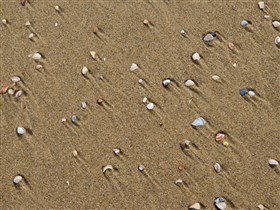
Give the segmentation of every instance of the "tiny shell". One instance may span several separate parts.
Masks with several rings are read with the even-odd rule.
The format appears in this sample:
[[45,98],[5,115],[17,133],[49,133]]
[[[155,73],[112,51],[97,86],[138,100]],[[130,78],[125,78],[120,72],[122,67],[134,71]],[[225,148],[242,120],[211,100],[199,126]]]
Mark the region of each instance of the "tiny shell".
[[84,110],[87,106],[86,102],[82,102],[81,106]]
[[261,204],[260,203],[257,207],[260,209],[258,210],[265,210],[265,207]]
[[278,28],[280,27],[280,22],[278,21],[273,21],[272,23],[273,27]]
[[221,197],[216,199],[215,200],[215,206],[220,210],[225,210],[227,206],[225,202],[225,199]]
[[107,170],[112,171],[113,170],[113,166],[111,165],[107,165],[102,168],[102,172],[105,173]]
[[226,136],[222,133],[217,133],[215,137],[216,142],[217,141],[220,141]]
[[148,110],[153,110],[154,108],[154,104],[152,103],[148,103],[146,107]]
[[7,20],[6,19],[2,19],[2,23],[5,25],[7,25]]
[[11,78],[12,82],[16,83],[20,81],[21,80],[19,76],[15,76]]
[[201,208],[201,207],[200,203],[196,203],[192,205],[188,208],[191,210],[200,210]]
[[96,52],[94,51],[90,51],[90,55],[91,53],[92,58],[96,60]]
[[182,29],[180,32],[180,33],[182,36],[186,36],[186,31]]
[[146,25],[150,24],[148,23],[150,22],[146,19],[142,22]]
[[270,166],[278,166],[279,164],[279,162],[277,160],[273,159],[269,159],[268,161]]
[[18,90],[15,94],[15,97],[18,98],[21,96],[22,96],[23,92],[22,90]]
[[264,9],[265,5],[263,1],[259,1],[258,4],[259,7],[262,11]]
[[192,58],[193,61],[197,61],[200,60],[200,55],[196,52],[197,53],[193,53]]
[[248,22],[247,20],[242,20],[240,23],[241,26],[243,27],[247,27],[249,23]]
[[115,155],[119,155],[121,152],[122,151],[118,148],[114,148],[113,151]]
[[88,68],[87,67],[83,67],[81,73],[82,71],[82,75],[84,75],[88,73]]
[[32,39],[34,36],[33,32],[32,34],[31,32],[28,37],[30,39]]
[[280,36],[277,36],[275,39],[275,44],[279,46],[280,46]]
[[180,179],[176,180],[175,183],[176,185],[180,185],[183,184],[183,181]]
[[255,92],[253,91],[248,91],[248,95],[251,97],[254,97],[255,96]]
[[162,81],[163,86],[166,87],[171,83],[171,80],[170,79],[166,79]]
[[6,84],[2,86],[0,90],[0,94],[5,94],[8,90],[10,86],[9,84]]
[[25,128],[21,127],[18,127],[17,130],[16,130],[18,135],[22,135],[26,133],[26,132]]
[[31,26],[31,24],[28,20],[25,24],[25,26]]
[[68,120],[66,118],[61,118],[63,119],[60,121],[65,122]]
[[147,103],[148,100],[147,97],[144,97],[142,101],[143,103]]
[[36,70],[38,70],[42,68],[44,66],[40,65],[37,65],[36,68]]
[[185,82],[185,86],[190,87],[194,85],[195,84],[193,80],[188,80],[186,81]]
[[143,79],[139,79],[138,82],[140,84],[144,83],[143,82]]
[[196,127],[203,126],[207,123],[206,122],[202,117],[200,117],[196,119],[192,122],[192,126]]
[[74,157],[77,157],[78,156],[78,152],[75,150],[73,150],[72,153]]
[[204,36],[203,40],[206,42],[209,42],[213,40],[214,38],[215,37],[211,34],[206,34],[208,35]]
[[214,168],[214,169],[218,174],[221,170],[221,167],[219,163],[215,163]]
[[8,94],[13,95],[15,93],[14,89],[10,88],[8,91]]
[[59,6],[56,6],[54,7],[56,11],[60,12],[61,10]]
[[213,74],[212,79],[216,81],[220,79],[220,77],[216,75],[214,75]]
[[229,143],[226,141],[222,141],[223,146],[225,146],[225,147],[229,146]]
[[13,183],[17,185],[18,184],[23,180],[23,177],[19,175],[17,176],[15,176],[13,180]]
[[73,115],[71,118],[72,123],[77,123],[78,118],[77,117],[76,115]]
[[97,102],[97,103],[101,105],[103,102],[103,100],[102,99],[98,99]]
[[32,57],[35,61],[39,61],[42,57],[42,55],[41,54],[37,52],[38,53],[34,53]]
[[130,68],[130,71],[136,71],[134,70],[138,69],[138,65],[134,63],[133,63]]
[[190,142],[189,140],[184,140],[184,141],[180,143],[180,146],[182,150],[187,149],[185,148],[189,148]]
[[142,172],[142,170],[143,172],[145,168],[144,165],[139,165],[138,168],[138,170]]
[[233,46],[235,45],[231,42],[228,43],[228,48],[232,50],[233,50],[235,46]]

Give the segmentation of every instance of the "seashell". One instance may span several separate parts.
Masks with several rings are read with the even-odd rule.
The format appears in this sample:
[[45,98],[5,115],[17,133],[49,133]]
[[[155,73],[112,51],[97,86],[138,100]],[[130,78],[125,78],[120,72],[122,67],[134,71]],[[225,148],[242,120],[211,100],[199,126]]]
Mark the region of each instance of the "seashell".
[[13,95],[15,93],[14,89],[10,88],[8,91],[8,94]]
[[260,203],[257,207],[260,209],[258,210],[265,210],[265,207],[261,204]]
[[26,133],[26,132],[25,128],[21,127],[18,127],[17,130],[16,130],[18,135],[22,135]]
[[166,79],[162,81],[163,86],[166,87],[171,83],[171,80],[170,79]]
[[268,161],[270,166],[278,166],[279,164],[279,162],[277,160],[273,159],[269,159]]
[[147,103],[148,100],[147,97],[144,97],[142,101],[143,103]]
[[221,141],[225,136],[225,134],[221,133],[217,133],[215,137],[216,142],[217,141]]
[[5,94],[8,90],[10,86],[9,84],[6,84],[2,86],[0,90],[0,94]]
[[6,19],[2,19],[2,23],[5,25],[7,25],[7,20]]
[[42,65],[37,65],[36,68],[36,70],[38,70],[42,68]]
[[197,53],[193,53],[192,58],[193,61],[197,61],[200,60],[200,55],[196,52]]
[[136,71],[134,70],[138,69],[138,65],[134,63],[133,63],[130,68],[130,71]]
[[78,118],[77,117],[76,115],[73,115],[71,118],[72,123],[77,123]]
[[144,171],[145,167],[143,165],[139,165],[138,168],[139,171],[142,172]]
[[72,153],[74,157],[77,157],[78,156],[78,152],[75,150],[73,150]]
[[228,48],[232,50],[233,50],[235,46],[233,46],[235,45],[231,42],[228,43]]
[[18,98],[21,96],[22,96],[23,92],[22,90],[18,90],[15,94],[15,97]]
[[280,36],[277,36],[275,39],[275,44],[278,46],[280,46]]
[[102,99],[98,99],[97,102],[100,106],[103,102],[103,100]]
[[54,7],[57,12],[60,12],[61,10],[59,6],[56,6]]
[[240,95],[243,96],[245,96],[248,92],[248,90],[246,89],[241,89],[240,91]]
[[259,1],[258,4],[259,7],[262,11],[264,9],[265,5],[263,1]]
[[223,146],[225,146],[225,147],[229,146],[229,143],[226,141],[222,141]]
[[214,75],[213,74],[212,79],[216,81],[220,79],[220,77],[216,75]]
[[90,53],[93,59],[96,60],[96,52],[94,51],[90,51]]
[[86,102],[82,102],[81,106],[84,110],[87,106]]
[[236,67],[238,65],[235,63],[234,62],[233,67]]
[[254,97],[255,96],[255,92],[250,90],[249,92],[248,90],[248,94],[250,97]]
[[280,22],[278,21],[273,21],[272,23],[273,27],[278,28],[280,27]]
[[206,34],[208,35],[204,36],[203,40],[206,42],[209,42],[213,40],[214,38],[215,37],[211,34]]
[[111,165],[107,165],[103,167],[102,170],[103,173],[106,173],[107,170],[112,171],[113,170],[113,166]]
[[18,76],[15,76],[11,78],[12,82],[16,83],[20,81],[22,79]]
[[138,82],[140,84],[144,83],[143,82],[143,79],[139,79]]
[[154,108],[154,104],[152,103],[148,103],[146,107],[148,110],[153,110]]
[[40,61],[38,60],[42,59],[42,55],[41,54],[37,52],[38,53],[34,53],[32,57],[35,61]]
[[182,36],[186,36],[186,31],[182,29],[180,32],[180,33]]
[[188,149],[190,145],[190,141],[188,140],[184,140],[184,141],[180,143],[180,146],[182,150],[187,149]]
[[183,183],[184,182],[180,179],[179,179],[175,181],[175,184],[178,185],[182,185]]
[[66,118],[61,118],[63,119],[60,121],[65,122],[68,120]]
[[221,167],[219,163],[215,163],[214,165],[214,169],[218,174],[221,170]]
[[34,35],[35,37],[34,33],[30,33],[28,37],[29,39],[33,39]]
[[192,205],[189,207],[189,210],[200,210],[201,208],[201,207],[200,203],[196,203]]
[[191,125],[195,127],[203,126],[207,123],[206,122],[202,117],[198,117],[200,118],[195,119],[192,123]]
[[114,148],[113,150],[114,154],[118,156],[121,152],[122,151],[118,148]]
[[23,179],[23,177],[19,175],[18,175],[14,177],[13,182],[14,184],[18,185]]
[[240,23],[241,26],[243,27],[247,27],[249,23],[247,20],[242,20]]
[[25,24],[25,26],[31,26],[31,24],[28,20]]
[[224,198],[220,197],[220,198],[215,199],[215,206],[220,210],[225,210],[227,206]]
[[149,23],[149,22],[146,18],[143,22],[143,24],[148,25]]
[[87,67],[83,67],[81,73],[82,71],[82,75],[86,75],[88,72],[88,68]]
[[185,82],[185,86],[190,87],[194,85],[195,84],[193,80],[188,80],[186,81]]
[[269,19],[271,17],[268,15],[264,15],[264,18]]

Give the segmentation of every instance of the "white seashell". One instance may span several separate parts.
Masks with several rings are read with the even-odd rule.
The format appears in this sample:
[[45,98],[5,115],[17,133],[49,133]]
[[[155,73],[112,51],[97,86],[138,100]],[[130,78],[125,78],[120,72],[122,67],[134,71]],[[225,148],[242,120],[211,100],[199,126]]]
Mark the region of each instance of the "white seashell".
[[22,90],[18,90],[15,95],[16,98],[20,98],[18,97],[22,96],[23,92]]
[[257,207],[260,209],[258,210],[265,210],[265,207],[261,204],[260,203]]
[[58,23],[57,22],[53,25],[58,26]]
[[218,174],[221,170],[221,167],[219,163],[215,163],[214,168],[214,169]]
[[270,166],[278,166],[279,164],[279,162],[278,161],[273,159],[269,159],[269,161],[268,161]]
[[31,24],[28,20],[25,24],[25,26],[31,26]]
[[16,76],[15,76],[11,78],[12,82],[16,83],[20,81],[21,80],[20,77]]
[[255,96],[255,92],[250,90],[249,92],[248,90],[248,94],[250,97],[254,97]]
[[26,133],[26,132],[25,128],[21,127],[18,127],[17,129],[17,133],[18,135],[22,135]]
[[115,155],[119,155],[121,152],[122,151],[118,148],[114,148],[113,151]]
[[206,34],[208,35],[204,36],[203,40],[206,42],[209,42],[213,40],[214,38],[212,34]]
[[56,6],[54,7],[56,11],[60,12],[61,10],[59,6]]
[[269,19],[271,17],[268,15],[264,15],[264,18]]
[[214,75],[213,74],[212,79],[216,81],[220,79],[220,77],[216,75]]
[[218,198],[216,199],[215,200],[215,206],[220,210],[225,210],[227,206],[225,202],[225,199],[223,198]]
[[81,106],[84,110],[87,106],[86,102],[82,102]]
[[32,57],[35,61],[39,61],[42,57],[43,56],[39,53],[34,53]]
[[233,67],[237,67],[237,64],[235,63],[234,62]]
[[78,152],[75,150],[73,150],[72,153],[74,157],[77,157],[78,156]]
[[275,44],[279,46],[280,46],[280,36],[277,36],[275,39]]
[[243,27],[247,27],[248,23],[249,24],[247,20],[242,20],[240,23],[241,26]]
[[142,103],[147,103],[148,100],[147,97],[144,97],[142,101],[144,102]]
[[32,39],[34,36],[34,34],[32,33],[27,37],[30,39]]
[[138,69],[138,65],[134,63],[133,63],[130,68],[130,71],[136,71],[134,70]]
[[198,53],[194,53],[192,56],[192,60],[195,61],[201,60],[200,59],[200,55]]
[[2,19],[2,23],[5,25],[7,25],[7,20],[6,19]]
[[265,5],[263,1],[259,1],[258,4],[259,7],[262,11],[264,9]]
[[145,167],[143,165],[139,165],[138,168],[138,170],[142,172],[143,170],[144,172]]
[[19,175],[17,176],[15,176],[13,180],[13,183],[17,185],[18,184],[23,180],[23,177]]
[[143,82],[143,79],[139,79],[138,82],[140,84],[144,83]]
[[44,66],[40,65],[37,65],[36,68],[36,70],[38,70],[42,68]]
[[111,165],[107,165],[103,167],[102,170],[103,173],[106,173],[107,170],[112,171],[113,170],[113,166]]
[[77,116],[75,115],[74,114],[71,118],[72,123],[77,123]]
[[90,51],[90,55],[91,53],[92,58],[96,60],[96,52],[94,51]]
[[207,123],[206,122],[202,117],[198,117],[200,118],[195,119],[192,124],[192,126],[199,127],[199,126],[203,126]]
[[163,86],[166,87],[171,83],[171,80],[170,79],[166,79],[162,81]]
[[200,203],[196,203],[192,205],[188,208],[191,210],[200,210],[201,208],[201,207]]
[[280,27],[280,22],[278,21],[273,21],[272,23],[273,27],[278,28]]
[[185,82],[185,86],[190,87],[194,85],[195,84],[194,81],[190,80],[188,80]]
[[88,72],[88,68],[87,67],[83,67],[82,70],[82,75],[86,75]]
[[8,91],[8,94],[13,95],[15,93],[14,89],[10,88]]
[[61,118],[63,119],[60,121],[65,122],[68,120],[66,118]]
[[148,110],[153,110],[154,108],[154,104],[152,103],[148,103],[146,107],[147,107]]
[[175,181],[175,184],[178,185],[182,185],[183,183],[184,182],[180,179],[179,179]]
[[182,29],[180,32],[181,35],[186,36],[186,34],[185,30]]

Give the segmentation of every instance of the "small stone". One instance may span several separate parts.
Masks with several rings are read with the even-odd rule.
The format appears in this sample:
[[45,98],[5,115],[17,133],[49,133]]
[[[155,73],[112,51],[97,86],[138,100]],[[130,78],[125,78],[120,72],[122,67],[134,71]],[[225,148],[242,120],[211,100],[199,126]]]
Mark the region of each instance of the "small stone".
[[93,59],[96,60],[96,52],[94,51],[90,51],[90,53]]
[[17,130],[17,134],[20,135],[24,135],[26,132],[25,128],[21,127],[18,127]]
[[15,97],[18,98],[21,96],[22,96],[23,92],[22,90],[18,90],[15,94]]
[[8,91],[9,96],[10,95],[13,95],[15,93],[14,89],[10,88]]
[[235,63],[234,62],[233,67],[237,67],[237,64]]
[[31,26],[31,24],[28,20],[25,24],[26,28],[28,26]]
[[280,36],[277,36],[275,39],[275,44],[278,46],[280,46]]
[[247,20],[242,20],[240,23],[241,26],[243,27],[247,27],[249,23]]
[[73,115],[71,118],[72,123],[77,123],[78,118],[77,117],[76,115]]
[[138,65],[134,63],[133,63],[130,68],[130,71],[136,71],[134,70],[138,69]]
[[214,75],[213,74],[212,79],[216,81],[220,79],[220,77],[216,75]]
[[138,82],[140,84],[144,83],[143,82],[143,79],[139,79]]
[[273,27],[278,28],[280,27],[280,22],[278,21],[273,21],[272,23]]
[[0,94],[5,94],[8,90],[10,86],[9,84],[6,84],[2,86],[0,90]]
[[83,108],[81,109],[86,109],[87,105],[86,102],[82,102],[81,107]]
[[221,170],[221,167],[219,163],[215,163],[214,168],[214,169],[218,174]]
[[147,97],[144,97],[142,101],[144,102],[142,103],[147,103],[148,100]]
[[225,147],[229,146],[229,143],[226,141],[222,141],[223,146],[225,146]]
[[193,53],[192,58],[193,61],[197,61],[200,60],[200,55],[196,52],[197,53]]
[[154,104],[152,103],[148,103],[146,107],[147,107],[148,110],[153,110],[154,108]]
[[148,25],[149,23],[149,22],[146,18],[143,22],[143,24]]
[[165,87],[170,86],[168,85],[172,82],[171,81],[170,79],[166,79],[162,81],[163,86]]
[[103,102],[103,100],[102,99],[98,99],[97,102],[100,106]]
[[200,117],[196,119],[192,122],[192,126],[196,127],[203,126],[207,123],[206,122],[202,117]]
[[42,57],[43,56],[39,53],[34,53],[32,57],[35,61],[39,61]]
[[37,65],[36,68],[36,70],[42,69],[43,66],[41,65]]
[[11,78],[12,82],[16,83],[20,81],[22,79],[18,76],[14,76]]
[[178,185],[182,185],[183,183],[184,182],[180,179],[179,179],[175,181],[175,184]]
[[142,172],[143,172],[145,168],[144,165],[139,165],[138,168],[139,171]]
[[86,75],[88,72],[89,71],[87,67],[83,67],[81,73],[82,71],[82,75]]
[[240,91],[240,95],[243,96],[245,96],[248,92],[248,90],[246,89],[241,89]]
[[206,42],[209,42],[213,40],[214,38],[215,37],[211,34],[206,34],[208,35],[204,36],[203,40]]
[[215,201],[215,206],[220,210],[225,210],[227,207],[226,203],[224,198],[221,197],[216,199],[215,199],[214,203]]
[[57,22],[53,25],[58,26],[58,23]]
[[200,210],[201,208],[201,207],[200,203],[196,203],[192,205],[189,207],[189,210]]
[[14,177],[13,182],[13,183],[17,185],[20,184],[20,183],[23,179],[23,177],[19,175],[18,175]]
[[6,19],[2,19],[2,23],[5,25],[7,25],[7,20]]
[[260,203],[257,207],[260,209],[258,210],[265,210],[265,207],[261,204]]
[[78,152],[75,150],[73,150],[72,153],[74,157],[77,157],[78,156]]
[[265,5],[263,1],[259,1],[258,4],[259,7],[262,11],[264,9]]
[[33,39],[35,35],[33,33],[29,33],[31,34],[27,37],[32,40]]
[[193,80],[188,80],[185,82],[185,86],[190,87],[196,84],[195,83]]
[[255,96],[255,92],[251,90],[249,92],[248,90],[248,94],[250,97],[254,97]]
[[122,151],[118,148],[114,148],[113,150],[114,154],[118,156],[121,152]]
[[269,159],[268,161],[270,166],[278,166],[279,164],[279,162],[277,160],[273,159]]
[[225,136],[225,134],[221,133],[217,133],[215,137],[216,142],[217,141],[221,141]]

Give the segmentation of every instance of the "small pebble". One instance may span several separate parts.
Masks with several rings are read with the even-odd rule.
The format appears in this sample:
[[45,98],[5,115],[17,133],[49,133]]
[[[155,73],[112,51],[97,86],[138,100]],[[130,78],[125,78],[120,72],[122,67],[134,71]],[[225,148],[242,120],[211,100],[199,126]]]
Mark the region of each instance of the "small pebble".
[[106,173],[106,171],[112,171],[113,170],[113,166],[111,165],[107,165],[103,167],[102,170],[103,173]]
[[88,72],[88,68],[87,67],[83,67],[81,73],[82,71],[82,75],[86,75]]
[[78,156],[78,152],[75,150],[73,150],[72,153],[74,157],[77,157]]
[[2,23],[5,25],[7,25],[7,20],[6,19],[2,19]]
[[81,107],[83,108],[81,109],[86,109],[87,105],[86,102],[82,102]]
[[248,90],[248,94],[250,97],[254,97],[255,96],[255,92],[250,90],[249,92]]
[[186,31],[182,29],[180,32],[180,33],[182,36],[186,36]]
[[280,46],[280,36],[277,36],[275,39],[275,44],[278,46]]
[[200,60],[200,55],[196,52],[197,53],[193,53],[192,58],[193,61],[197,61]]
[[144,102],[142,103],[147,103],[148,100],[147,97],[144,97],[142,101]]
[[17,185],[23,180],[23,177],[19,175],[17,176],[15,176],[13,180],[13,183]]
[[278,21],[273,21],[272,24],[274,28],[279,28],[280,26],[280,22]]
[[15,93],[14,89],[10,88],[8,91],[9,96],[10,95],[13,95]]
[[222,141],[223,146],[225,146],[225,147],[229,146],[229,143],[226,141]]
[[54,7],[57,12],[61,12],[61,8],[58,6],[56,6]]
[[36,68],[36,70],[38,70],[42,68],[44,66],[40,65],[37,65]]
[[148,110],[153,110],[154,108],[154,104],[152,103],[148,103],[146,107]]
[[216,75],[214,75],[213,74],[212,79],[216,81],[220,79],[220,77]]
[[233,67],[237,67],[237,64],[235,63],[234,62]]
[[269,159],[268,162],[270,166],[278,166],[279,164],[279,162],[278,161],[273,159]]
[[269,19],[271,17],[268,15],[264,15],[264,18]]
[[203,126],[207,123],[206,122],[202,117],[200,117],[196,119],[192,122],[192,126],[196,127]]
[[213,40],[214,38],[215,37],[211,34],[206,34],[208,35],[204,36],[203,40],[206,42],[209,42]]
[[143,82],[143,79],[139,79],[138,82],[140,84],[144,83]]
[[16,83],[20,81],[22,79],[18,76],[14,76],[11,78],[12,82]]
[[192,205],[189,207],[189,210],[200,210],[201,208],[201,207],[200,203],[196,203]]
[[138,168],[139,171],[142,172],[143,172],[145,168],[144,165],[139,165]]
[[183,184],[183,181],[180,179],[179,179],[175,181],[175,184],[178,185],[178,186]]
[[221,167],[219,163],[215,163],[214,168],[214,169],[218,174],[221,170]]
[[134,70],[138,69],[138,65],[134,63],[133,63],[130,68],[130,71],[136,71]]
[[171,81],[170,79],[166,79],[162,81],[162,85],[165,87],[170,86],[168,85],[172,82]]
[[39,61],[42,57],[43,56],[39,53],[34,53],[32,57],[35,61]]
[[96,52],[94,51],[90,51],[90,53],[93,59],[96,60]]
[[258,4],[259,7],[262,11],[264,9],[265,5],[263,1],[259,1]]
[[225,136],[225,134],[221,133],[217,133],[215,137],[216,142],[217,141],[221,141]]
[[260,203],[257,207],[260,209],[258,210],[265,210],[265,207],[261,204]]
[[242,20],[240,23],[241,26],[243,27],[247,27],[249,23],[247,20]]
[[31,26],[31,24],[28,20],[25,24],[26,28],[28,26]]
[[21,127],[18,127],[17,130],[17,134],[20,135],[24,135],[26,132],[25,128]]
[[75,115],[74,114],[71,118],[72,123],[77,123],[77,116]]
[[118,156],[121,152],[122,151],[118,148],[114,148],[113,150],[114,154]]
[[94,26],[92,30],[94,34],[97,34],[99,32],[99,28],[96,26]]
[[248,92],[248,90],[246,89],[241,89],[240,91],[240,95],[243,96],[245,96]]
[[188,80],[186,81],[185,82],[185,86],[190,87],[196,84],[194,82],[193,80]]
[[215,201],[215,206],[220,210],[225,210],[227,207],[226,203],[224,198],[221,197],[216,199],[215,199],[214,203]]

